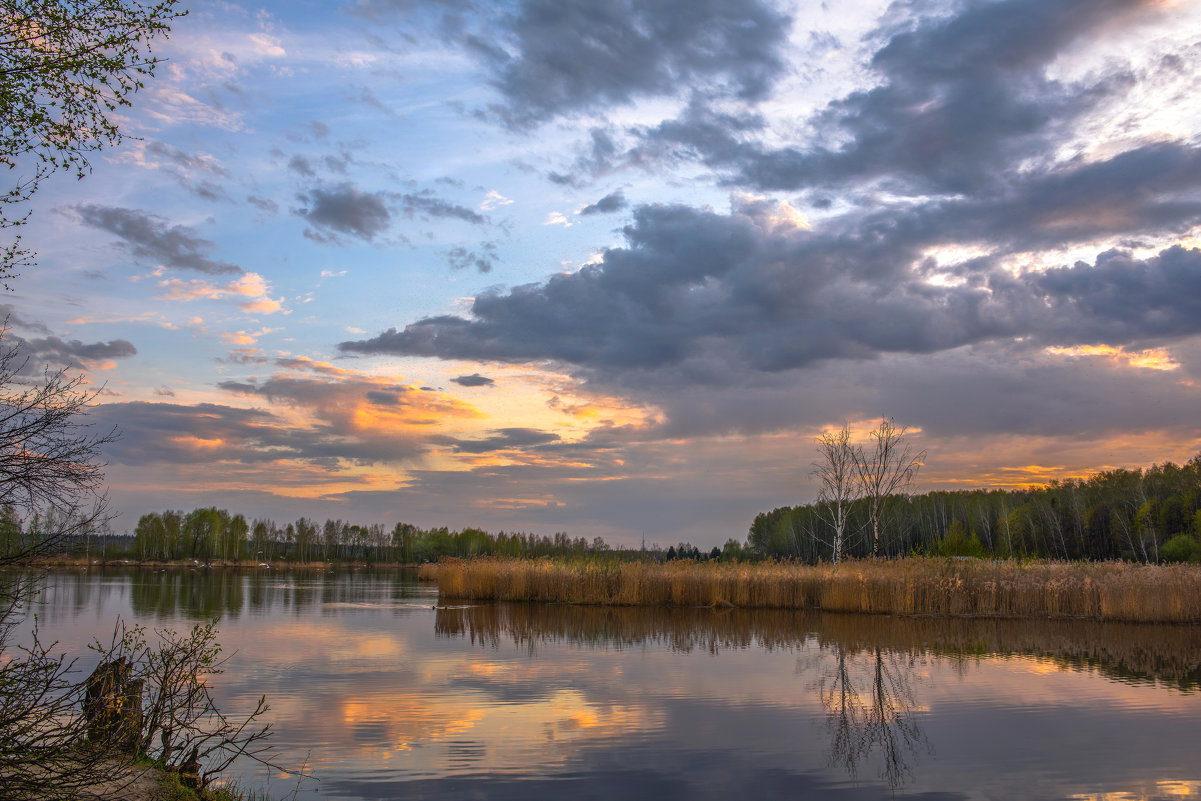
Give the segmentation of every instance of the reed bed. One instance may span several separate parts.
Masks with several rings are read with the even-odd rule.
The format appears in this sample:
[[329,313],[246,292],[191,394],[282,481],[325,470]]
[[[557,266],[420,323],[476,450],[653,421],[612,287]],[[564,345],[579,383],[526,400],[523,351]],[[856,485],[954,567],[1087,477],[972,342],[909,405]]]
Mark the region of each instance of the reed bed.
[[966,560],[910,557],[905,559],[851,561],[840,564],[746,563],[645,562],[534,560],[504,558],[444,559],[435,573],[441,600],[542,602],[626,606],[728,607],[780,609],[820,609],[826,611],[919,616],[1075,619],[1134,622],[1201,623],[1201,567],[1194,565],[1140,565],[1118,562],[1076,563]]

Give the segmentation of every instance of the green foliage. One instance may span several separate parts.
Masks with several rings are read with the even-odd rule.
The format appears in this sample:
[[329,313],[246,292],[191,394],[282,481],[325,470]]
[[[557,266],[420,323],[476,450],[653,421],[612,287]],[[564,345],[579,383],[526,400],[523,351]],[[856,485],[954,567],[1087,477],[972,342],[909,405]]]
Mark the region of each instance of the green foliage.
[[[187,12],[175,11],[176,0],[148,4],[133,0],[0,0],[0,167],[20,171],[8,189],[0,192],[0,229],[24,225],[28,215],[10,215],[4,208],[28,201],[44,178],[60,169],[82,178],[90,171],[88,156],[106,146],[119,144],[123,137],[116,118],[121,108],[131,106],[131,98],[154,73],[161,60],[152,54],[153,39],[168,36],[170,23]],[[19,238],[0,252],[0,281],[12,278],[17,268],[31,263],[32,255],[19,247]]]
[[937,543],[935,547],[931,549],[932,555],[951,557],[955,556],[984,558],[987,554],[984,546],[975,532],[968,532],[962,521],[956,520],[951,525],[945,537]]
[[[1099,473],[1086,479],[1059,480],[1038,488],[1011,490],[936,491],[912,496],[891,496],[888,520],[891,528],[882,539],[884,556],[897,556],[911,553],[1081,560],[1123,559],[1150,563],[1179,558],[1185,543],[1177,538],[1184,533],[1201,539],[1201,459],[1200,455],[1181,466],[1169,462],[1142,470],[1121,469]],[[812,563],[832,558],[818,515],[818,504],[782,507],[755,516],[746,538],[749,551],[759,557],[792,558]],[[870,514],[861,501],[850,506],[844,550],[848,557],[870,556],[870,539],[862,534],[870,529]]]
[[1186,562],[1201,563],[1201,543],[1194,536],[1187,534],[1180,534],[1165,542],[1160,550],[1161,559],[1165,562]]

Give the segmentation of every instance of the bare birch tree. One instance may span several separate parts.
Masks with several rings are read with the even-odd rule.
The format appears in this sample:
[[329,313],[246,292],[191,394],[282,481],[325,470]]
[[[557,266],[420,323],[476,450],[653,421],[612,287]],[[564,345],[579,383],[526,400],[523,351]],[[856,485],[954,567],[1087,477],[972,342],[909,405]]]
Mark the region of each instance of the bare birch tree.
[[915,452],[906,438],[907,427],[898,427],[891,418],[882,418],[880,424],[870,435],[874,441],[874,449],[867,453],[861,448],[853,448],[854,467],[861,494],[866,500],[872,540],[872,557],[879,556],[881,536],[881,510],[890,497],[904,491],[910,486],[926,455],[924,450]]
[[813,464],[813,474],[820,482],[818,512],[832,528],[833,561],[836,565],[841,561],[850,508],[859,491],[856,469],[857,459],[855,448],[851,443],[849,430],[845,422],[838,431],[825,433],[817,438],[819,460]]

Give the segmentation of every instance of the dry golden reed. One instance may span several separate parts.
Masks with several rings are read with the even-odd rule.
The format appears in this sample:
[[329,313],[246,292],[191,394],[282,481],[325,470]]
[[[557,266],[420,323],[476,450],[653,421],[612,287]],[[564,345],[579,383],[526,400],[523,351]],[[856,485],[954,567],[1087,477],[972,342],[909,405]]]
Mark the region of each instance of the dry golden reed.
[[849,561],[840,564],[756,563],[643,562],[535,560],[507,558],[445,559],[435,571],[441,600],[525,601],[626,606],[695,606],[803,609],[880,614],[967,617],[1082,619],[1137,622],[1201,623],[1201,567],[1194,565],[1141,565],[1119,562],[1077,563],[966,560],[910,557],[906,559]]

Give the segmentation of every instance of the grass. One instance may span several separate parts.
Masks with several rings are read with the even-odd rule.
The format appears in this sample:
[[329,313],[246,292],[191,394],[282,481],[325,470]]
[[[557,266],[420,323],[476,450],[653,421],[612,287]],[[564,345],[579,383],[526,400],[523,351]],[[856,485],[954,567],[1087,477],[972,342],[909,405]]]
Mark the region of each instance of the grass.
[[[441,600],[523,601],[604,605],[805,609],[876,614],[964,617],[1079,619],[1134,622],[1201,623],[1201,565],[1143,565],[1120,562],[1075,563],[966,560],[912,557],[898,560],[869,560],[827,564],[768,563],[621,562],[600,560],[446,559],[435,568]],[[428,568],[423,578],[434,578]]]

